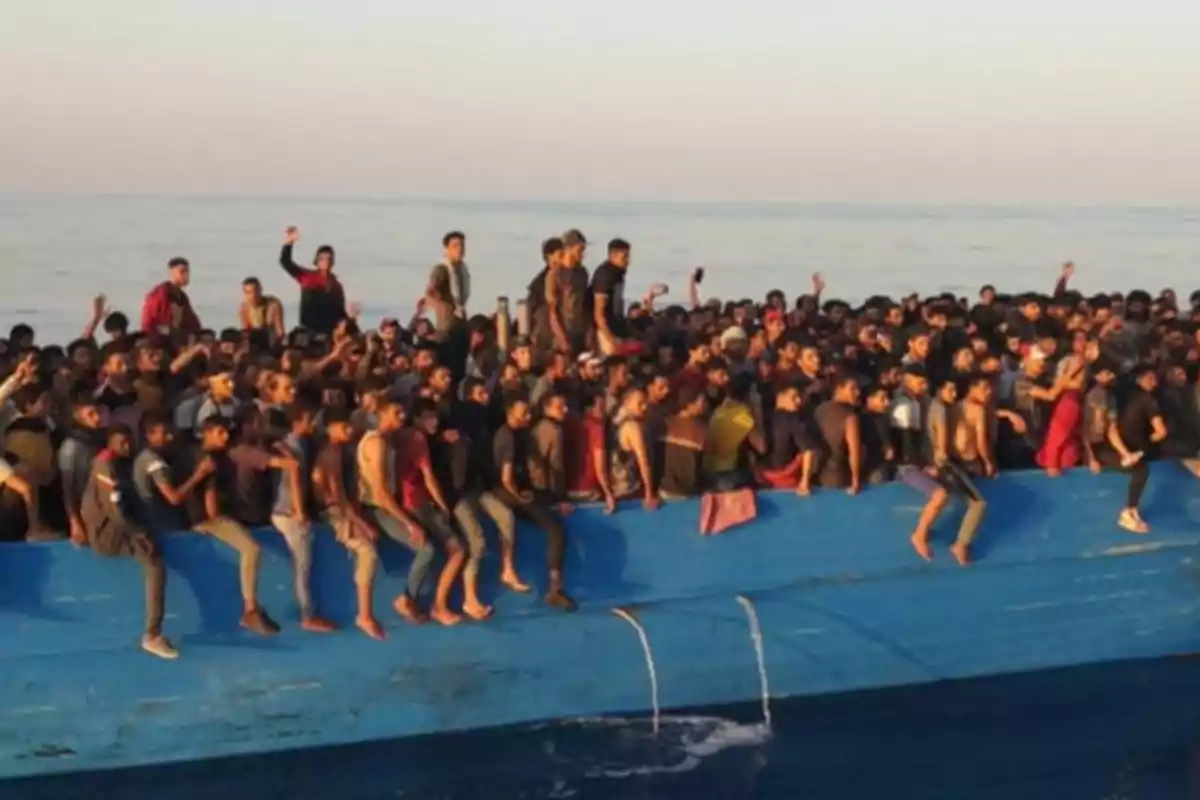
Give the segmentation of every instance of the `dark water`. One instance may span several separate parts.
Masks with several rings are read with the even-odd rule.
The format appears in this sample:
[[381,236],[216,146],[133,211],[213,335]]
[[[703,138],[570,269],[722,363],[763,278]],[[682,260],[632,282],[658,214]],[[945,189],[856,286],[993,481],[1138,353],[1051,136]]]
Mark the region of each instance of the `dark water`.
[[1018,676],[771,703],[773,727],[766,729],[759,704],[664,715],[657,736],[649,718],[576,720],[485,732],[117,772],[17,782],[0,785],[0,798],[173,798],[318,798],[322,800],[516,798],[782,798],[962,799],[1142,800],[1200,798],[1200,659],[1177,659],[1072,669]]

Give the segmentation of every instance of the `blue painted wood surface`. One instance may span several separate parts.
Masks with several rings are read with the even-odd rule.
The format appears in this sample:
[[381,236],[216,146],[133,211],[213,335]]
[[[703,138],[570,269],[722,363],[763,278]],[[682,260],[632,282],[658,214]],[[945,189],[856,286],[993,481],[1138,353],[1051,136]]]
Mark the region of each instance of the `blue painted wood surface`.
[[[1077,471],[1053,482],[1037,474],[1008,474],[983,486],[990,505],[971,568],[956,568],[945,551],[959,518],[949,513],[938,528],[939,555],[931,565],[917,559],[907,542],[923,498],[900,484],[870,489],[856,498],[827,492],[806,500],[787,493],[761,494],[759,520],[712,539],[698,536],[696,501],[677,502],[649,515],[631,504],[610,518],[589,507],[568,517],[568,583],[582,609],[569,617],[543,608],[535,596],[496,595],[496,618],[451,629],[406,627],[390,613],[389,601],[402,587],[408,554],[387,544],[375,599],[390,636],[385,643],[370,641],[352,628],[324,636],[299,630],[290,565],[281,536],[262,530],[261,602],[285,625],[283,635],[264,640],[237,629],[240,606],[235,554],[210,538],[183,532],[163,541],[169,570],[166,631],[184,651],[178,662],[160,662],[136,649],[143,618],[142,580],[135,562],[107,559],[62,543],[0,546],[0,776],[99,769],[417,735],[555,718],[647,711],[651,697],[642,647],[633,628],[610,611],[627,606],[644,625],[653,651],[663,708],[685,708],[757,699],[761,689],[741,595],[751,598],[761,621],[772,693],[778,696],[825,693],[1191,652],[1200,649],[1200,574],[1193,562],[1200,539],[1200,484],[1173,465],[1158,465],[1143,507],[1154,533],[1138,538],[1115,527],[1127,479]],[[354,614],[350,559],[325,530],[316,545],[315,593],[324,614],[349,627]],[[536,530],[520,528],[518,546],[524,577],[542,580],[545,542]],[[485,574],[496,576],[496,554],[490,551]]]

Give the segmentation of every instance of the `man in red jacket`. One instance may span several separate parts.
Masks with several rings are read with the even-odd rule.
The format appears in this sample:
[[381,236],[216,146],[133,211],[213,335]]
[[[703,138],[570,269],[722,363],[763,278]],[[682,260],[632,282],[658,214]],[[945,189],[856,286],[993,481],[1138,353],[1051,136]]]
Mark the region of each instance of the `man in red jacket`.
[[190,300],[184,289],[190,282],[190,266],[186,259],[177,256],[169,262],[169,279],[158,285],[147,294],[144,300],[141,319],[141,330],[148,334],[158,333],[169,335],[173,339],[185,339],[186,335],[198,333],[201,329],[201,324],[191,305]]

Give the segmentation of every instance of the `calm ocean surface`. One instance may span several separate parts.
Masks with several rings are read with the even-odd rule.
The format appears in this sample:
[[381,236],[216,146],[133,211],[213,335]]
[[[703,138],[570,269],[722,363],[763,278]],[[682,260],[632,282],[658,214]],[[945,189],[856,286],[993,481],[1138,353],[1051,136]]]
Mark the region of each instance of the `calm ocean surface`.
[[[538,244],[543,237],[578,226],[598,245],[617,235],[634,243],[633,290],[663,279],[680,298],[691,267],[708,267],[704,295],[760,297],[771,288],[805,292],[813,269],[826,273],[829,296],[857,300],[874,293],[951,291],[972,296],[985,281],[1007,290],[1052,287],[1063,259],[1079,264],[1076,285],[1085,290],[1200,286],[1200,208],[1096,208],[483,202],[247,198],[0,196],[0,335],[18,320],[35,325],[42,343],[74,338],[86,319],[90,296],[103,290],[115,306],[135,317],[144,291],[164,276],[167,258],[181,253],[194,265],[191,295],[206,325],[232,325],[242,278],[254,274],[295,313],[297,290],[275,264],[282,231],[290,223],[302,227],[301,254],[327,241],[338,249],[338,268],[351,300],[363,304],[368,323],[385,314],[408,315],[447,230],[467,231],[476,309],[485,309],[499,293],[519,296],[538,265]],[[0,799],[237,797],[336,800],[375,798],[579,798],[696,798],[1025,800],[1174,800],[1200,796],[1200,659],[1145,662],[842,696],[775,701],[769,730],[758,704],[667,715],[657,736],[648,718],[564,721],[504,730],[106,774],[0,784]]]
[[360,303],[370,324],[386,313],[407,317],[432,265],[440,258],[442,233],[458,228],[468,233],[474,309],[491,310],[495,295],[523,296],[525,285],[540,266],[539,241],[570,227],[580,227],[595,245],[586,262],[593,266],[603,259],[603,242],[620,235],[635,245],[630,288],[639,292],[657,279],[669,283],[672,298],[682,298],[691,268],[706,265],[705,296],[761,298],[770,288],[783,288],[790,297],[808,290],[811,271],[825,272],[829,296],[860,300],[873,293],[951,291],[972,296],[985,281],[1007,290],[1034,288],[1050,291],[1062,261],[1073,258],[1080,267],[1076,283],[1083,290],[1173,287],[1190,290],[1200,284],[1200,208],[1093,208],[787,204],[571,203],[214,197],[0,195],[0,328],[21,320],[34,325],[41,341],[65,341],[77,335],[88,314],[90,296],[103,290],[115,306],[134,316],[147,289],[165,276],[166,260],[177,254],[189,258],[193,267],[191,297],[207,326],[233,325],[242,279],[253,274],[284,301],[294,321],[299,291],[276,265],[283,227],[295,223],[303,232],[297,255],[311,254],[320,243],[337,247],[339,271],[351,301]]

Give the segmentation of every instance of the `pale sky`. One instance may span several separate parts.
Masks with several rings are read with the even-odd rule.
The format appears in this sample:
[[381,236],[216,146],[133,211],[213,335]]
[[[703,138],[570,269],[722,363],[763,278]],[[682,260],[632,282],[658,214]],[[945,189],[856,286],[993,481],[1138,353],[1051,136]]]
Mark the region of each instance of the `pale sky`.
[[0,190],[361,195],[393,197],[1111,203],[1200,204],[1200,2],[1151,0],[739,0],[508,0],[178,0],[0,0]]

